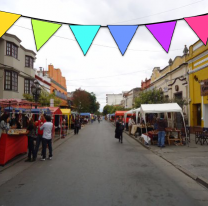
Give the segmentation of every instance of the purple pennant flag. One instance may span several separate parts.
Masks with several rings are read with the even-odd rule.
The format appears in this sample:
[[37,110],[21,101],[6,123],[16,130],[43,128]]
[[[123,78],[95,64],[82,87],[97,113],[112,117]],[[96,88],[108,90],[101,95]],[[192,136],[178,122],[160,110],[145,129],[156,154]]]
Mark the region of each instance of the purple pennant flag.
[[145,25],[147,28],[152,34],[161,45],[167,53],[168,53],[170,45],[172,38],[176,23],[176,21],[171,21],[173,22],[168,22],[153,24]]

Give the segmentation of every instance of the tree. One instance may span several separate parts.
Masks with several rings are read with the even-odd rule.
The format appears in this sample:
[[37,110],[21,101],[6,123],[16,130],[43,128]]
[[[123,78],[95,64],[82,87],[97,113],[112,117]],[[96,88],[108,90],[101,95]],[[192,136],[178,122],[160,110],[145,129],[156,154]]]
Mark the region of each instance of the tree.
[[79,112],[90,112],[90,101],[91,103],[89,93],[84,90],[78,89],[77,88],[73,94],[73,101],[74,105],[78,108]]
[[[41,94],[38,100],[38,103],[42,106],[50,106],[50,99],[54,99],[54,106],[59,106],[61,102],[61,100],[60,99],[56,97],[54,93],[50,93],[45,90],[42,89],[41,92]],[[29,94],[23,94],[23,96],[26,100],[34,102],[35,101],[33,97],[33,95]]]
[[135,107],[138,108],[142,105],[140,104],[157,104],[166,102],[166,99],[164,97],[163,92],[160,91],[160,90],[152,89],[154,90],[145,91],[141,92],[139,96],[135,100]]
[[96,96],[92,91],[90,94],[89,92],[90,104],[90,113],[94,113],[98,111],[100,107],[100,105],[98,101],[97,103]]
[[111,114],[116,112],[117,111],[128,111],[131,109],[129,108],[124,108],[123,106],[119,105],[106,105],[103,109],[103,115]]

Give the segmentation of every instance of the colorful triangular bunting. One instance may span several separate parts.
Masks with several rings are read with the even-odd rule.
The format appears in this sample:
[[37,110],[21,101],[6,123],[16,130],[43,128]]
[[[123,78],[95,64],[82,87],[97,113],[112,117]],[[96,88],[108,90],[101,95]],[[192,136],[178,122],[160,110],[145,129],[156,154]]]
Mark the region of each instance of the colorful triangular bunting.
[[0,37],[2,37],[7,30],[21,17],[21,15],[10,13],[0,11],[0,23],[1,21],[0,28]]
[[110,29],[111,34],[113,37],[122,55],[124,55],[128,46],[130,43],[138,27],[138,25],[108,25],[109,31]]
[[84,55],[87,53],[95,37],[98,32],[99,28],[100,30],[100,25],[70,25],[70,27],[79,45],[82,50]]
[[59,24],[43,21],[33,19],[31,20],[32,24],[34,37],[36,45],[37,52],[38,51],[39,51],[42,46],[48,41],[61,26],[61,24]]
[[171,21],[173,22],[168,22],[160,23],[145,25],[147,28],[152,34],[161,45],[167,53],[168,53],[170,46],[171,42],[175,27],[176,23],[176,21]]
[[204,44],[205,45],[207,44],[208,34],[208,15],[204,15],[202,16],[198,16],[194,17],[184,18],[185,20],[193,30],[196,34],[201,40]]

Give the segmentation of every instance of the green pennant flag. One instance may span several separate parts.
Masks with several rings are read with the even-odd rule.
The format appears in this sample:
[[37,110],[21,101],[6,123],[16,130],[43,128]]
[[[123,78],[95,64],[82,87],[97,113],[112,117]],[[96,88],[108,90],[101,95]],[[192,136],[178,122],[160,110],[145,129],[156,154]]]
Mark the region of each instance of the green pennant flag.
[[42,46],[49,40],[62,25],[60,24],[53,23],[49,22],[43,21],[32,19],[31,18],[31,22],[32,24],[34,37],[36,45],[36,50],[39,51]]

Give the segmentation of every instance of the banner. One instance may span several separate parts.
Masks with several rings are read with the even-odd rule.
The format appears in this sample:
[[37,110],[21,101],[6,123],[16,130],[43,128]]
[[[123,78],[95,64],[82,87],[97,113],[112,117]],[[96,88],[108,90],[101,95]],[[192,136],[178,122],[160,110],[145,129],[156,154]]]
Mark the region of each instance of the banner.
[[100,30],[100,25],[71,25],[70,27],[79,45],[82,50],[85,56],[90,47],[95,37],[98,32],[99,28]]
[[136,24],[136,26],[134,25],[109,25],[108,27],[120,51],[123,56],[126,51],[126,50],[132,39],[138,27]]
[[205,45],[207,44],[208,34],[208,15],[202,15],[204,16],[200,16],[194,17],[184,18],[185,20],[192,29],[201,40],[204,44]]
[[176,19],[166,22],[158,22],[150,24],[123,25],[110,25],[106,26],[96,25],[81,25],[69,23],[59,22],[52,22],[48,20],[44,20],[26,16],[0,11],[0,37],[21,17],[26,18],[30,18],[31,20],[36,47],[36,50],[39,51],[44,44],[54,35],[63,24],[65,24],[69,26],[84,55],[86,55],[92,43],[100,28],[108,28],[118,47],[122,55],[124,55],[139,26],[145,26],[159,43],[168,54],[171,43],[177,21],[185,20],[192,29],[205,45],[206,45],[208,37],[208,15],[206,14],[186,18]]
[[43,21],[33,19],[31,20],[33,31],[34,37],[36,45],[36,50],[39,51],[42,46],[49,40],[62,25],[60,24],[53,23],[49,22]]
[[10,13],[0,11],[0,37],[2,37],[5,32],[19,19],[21,15]]
[[175,27],[176,23],[176,21],[171,21],[173,22],[167,22],[163,23],[153,24],[146,25],[147,28],[152,34],[155,38],[160,44],[167,53],[168,53],[170,46],[171,42]]

